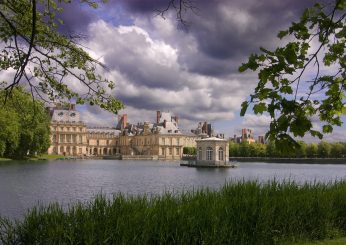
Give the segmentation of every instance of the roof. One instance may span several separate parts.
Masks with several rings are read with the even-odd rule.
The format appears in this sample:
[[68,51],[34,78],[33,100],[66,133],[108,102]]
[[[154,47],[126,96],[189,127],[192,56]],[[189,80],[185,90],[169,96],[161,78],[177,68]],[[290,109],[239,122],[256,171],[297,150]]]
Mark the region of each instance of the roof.
[[52,116],[52,121],[65,122],[80,122],[81,120],[80,114],[78,111],[72,110],[62,110],[58,109],[60,110],[54,110]]
[[87,128],[88,133],[99,133],[112,134],[119,135],[121,131],[114,128]]
[[215,137],[208,137],[210,138],[199,139],[195,141],[228,141],[225,139],[223,139]]

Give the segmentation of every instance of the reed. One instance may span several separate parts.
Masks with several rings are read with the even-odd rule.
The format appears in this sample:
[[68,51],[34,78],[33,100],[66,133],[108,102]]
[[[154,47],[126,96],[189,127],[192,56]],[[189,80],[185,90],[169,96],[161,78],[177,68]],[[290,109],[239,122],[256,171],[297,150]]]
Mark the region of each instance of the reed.
[[90,202],[75,204],[64,210],[60,205],[38,206],[29,211],[23,220],[12,222],[4,218],[0,219],[0,243],[9,244],[291,244],[296,242],[326,239],[346,234],[346,181],[325,184],[317,183],[308,183],[301,185],[291,182],[282,182],[272,181],[264,184],[253,181],[248,182],[242,181],[227,184],[217,191],[207,189],[191,191],[178,194],[166,193],[159,196],[126,196],[122,194],[117,194],[112,198],[108,199],[100,195]]

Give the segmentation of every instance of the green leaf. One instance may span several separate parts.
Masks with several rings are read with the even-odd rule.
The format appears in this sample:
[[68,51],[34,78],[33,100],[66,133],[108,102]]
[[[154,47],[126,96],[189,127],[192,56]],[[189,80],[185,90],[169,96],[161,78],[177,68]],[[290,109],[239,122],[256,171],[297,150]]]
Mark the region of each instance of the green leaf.
[[248,101],[244,101],[243,103],[242,101],[241,108],[240,116],[244,116],[249,105]]
[[323,132],[326,133],[331,133],[333,131],[333,127],[330,125],[323,125],[322,129],[323,127]]
[[255,114],[263,114],[263,111],[264,113],[267,109],[267,108],[266,104],[262,102],[263,103],[261,103],[254,105],[253,111],[254,109]]
[[345,105],[342,109],[341,113],[344,115],[346,115],[346,107]]
[[239,68],[239,72],[243,72],[247,70],[248,68],[248,67],[247,63],[243,63]]
[[280,31],[277,36],[277,37],[281,39],[286,36],[288,35],[288,31]]

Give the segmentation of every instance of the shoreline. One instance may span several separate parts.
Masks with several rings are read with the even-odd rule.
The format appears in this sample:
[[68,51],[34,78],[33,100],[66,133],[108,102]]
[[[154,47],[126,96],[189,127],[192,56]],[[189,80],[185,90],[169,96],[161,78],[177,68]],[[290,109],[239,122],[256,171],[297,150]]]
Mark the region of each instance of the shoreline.
[[232,161],[245,162],[258,162],[279,163],[295,163],[300,164],[298,163],[315,164],[329,164],[327,163],[334,164],[346,164],[346,158],[288,158],[268,157],[230,157],[229,159],[232,163]]

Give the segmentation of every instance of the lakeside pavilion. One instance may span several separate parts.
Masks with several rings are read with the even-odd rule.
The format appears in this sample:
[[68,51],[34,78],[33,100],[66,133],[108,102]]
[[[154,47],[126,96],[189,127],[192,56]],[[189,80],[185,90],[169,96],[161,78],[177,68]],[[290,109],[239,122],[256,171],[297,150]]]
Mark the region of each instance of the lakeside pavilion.
[[197,160],[196,164],[199,165],[205,165],[216,166],[225,165],[228,163],[229,159],[229,147],[227,139],[223,139],[215,137],[212,137],[208,138],[200,139],[196,140],[197,146]]

